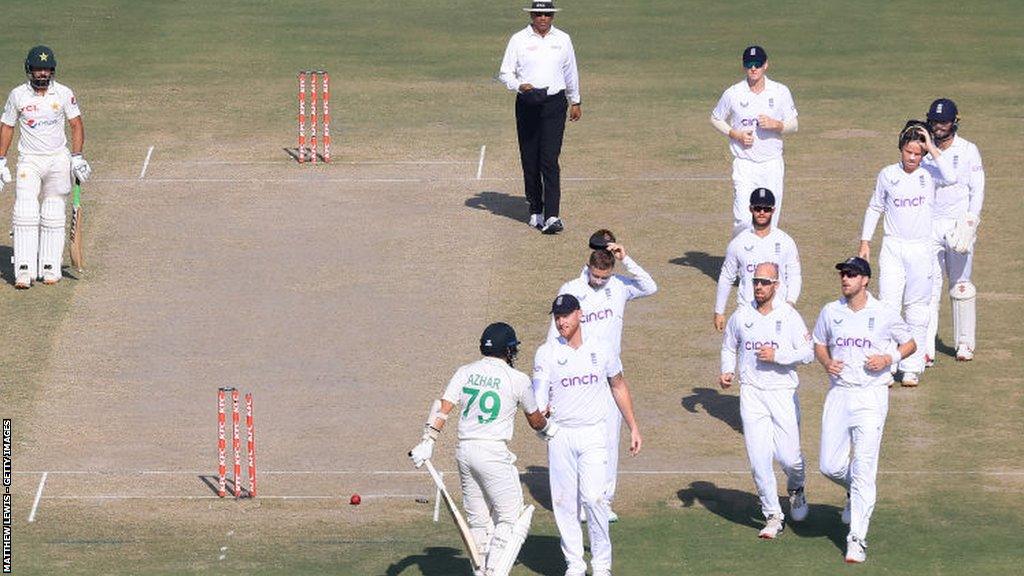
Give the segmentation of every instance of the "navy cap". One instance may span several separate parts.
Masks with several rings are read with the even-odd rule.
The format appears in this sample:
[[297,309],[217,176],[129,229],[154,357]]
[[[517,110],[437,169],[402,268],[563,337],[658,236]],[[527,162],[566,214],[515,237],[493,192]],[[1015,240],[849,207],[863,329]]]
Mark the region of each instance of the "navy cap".
[[749,67],[750,64],[754,64],[758,68],[764,65],[768,58],[766,51],[760,46],[755,45],[745,48],[744,50],[742,59],[744,67]]
[[578,299],[574,296],[570,294],[561,294],[552,302],[551,313],[555,315],[564,315],[580,309],[580,305]]
[[609,243],[615,242],[615,237],[607,230],[603,229],[595,232],[589,237],[589,247],[593,250],[606,250]]
[[749,202],[750,206],[757,206],[774,207],[776,203],[774,195],[769,189],[761,187],[754,189],[750,196]]
[[958,119],[958,111],[956,105],[951,99],[941,98],[932,102],[929,108],[927,115],[927,120],[940,122],[955,121]]
[[871,277],[871,269],[869,263],[865,260],[859,257],[852,257],[835,265],[836,270],[853,272],[860,275]]

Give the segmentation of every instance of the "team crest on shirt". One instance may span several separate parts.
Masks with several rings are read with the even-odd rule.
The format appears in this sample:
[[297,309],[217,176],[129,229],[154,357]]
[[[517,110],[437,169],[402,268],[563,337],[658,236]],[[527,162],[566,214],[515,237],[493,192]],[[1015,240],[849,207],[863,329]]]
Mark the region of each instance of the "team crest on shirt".
[[956,154],[953,157],[953,163],[954,169],[958,169],[959,160],[959,156],[960,155]]
[[868,323],[868,328],[869,332],[874,330],[875,322],[875,317],[870,317]]
[[557,360],[558,365],[563,366],[565,366],[567,363],[568,359],[566,357],[565,359]]
[[769,107],[774,107],[774,99],[775,98],[771,97],[768,99],[768,103]]
[[778,319],[775,323],[775,328],[776,334],[781,334],[782,326],[782,321]]
[[919,186],[922,188],[926,187],[925,186],[925,176],[923,173],[919,175]]
[[606,297],[611,297],[611,289],[606,287],[604,290],[605,291]]
[[781,253],[781,243],[777,242],[775,244],[775,253],[776,255],[780,255]]
[[51,105],[52,110],[56,111],[60,109],[60,104],[56,102],[53,102]]
[[597,354],[593,352],[590,354],[592,365],[597,366]]
[[748,252],[753,250],[754,249],[754,245],[749,245],[751,246],[744,246],[744,250],[748,251]]

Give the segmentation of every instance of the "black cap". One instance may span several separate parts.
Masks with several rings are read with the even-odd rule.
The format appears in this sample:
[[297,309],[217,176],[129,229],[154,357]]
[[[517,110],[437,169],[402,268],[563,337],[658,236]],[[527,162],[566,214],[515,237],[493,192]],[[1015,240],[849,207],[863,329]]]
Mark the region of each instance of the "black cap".
[[761,187],[754,189],[750,196],[749,202],[750,206],[757,206],[774,207],[776,203],[774,195],[769,189]]
[[30,49],[26,58],[24,66],[26,74],[33,68],[56,70],[56,59],[52,50],[48,46],[40,45]]
[[742,59],[744,67],[748,67],[750,64],[754,64],[758,68],[764,65],[768,58],[766,51],[761,46],[753,45],[744,49]]
[[555,315],[564,315],[580,309],[580,304],[577,298],[570,294],[560,294],[553,302],[551,308],[551,313]]
[[869,263],[865,260],[859,257],[852,257],[835,265],[835,269],[842,271],[849,271],[864,276],[871,277],[871,269]]
[[932,102],[927,113],[927,119],[930,121],[944,122],[951,121],[957,121],[958,117],[958,110],[955,103],[951,99],[941,98]]
[[503,322],[497,322],[491,324],[486,327],[480,339],[480,348],[482,353],[494,352],[503,353],[509,348],[518,346],[520,343],[514,330],[511,326]]
[[610,242],[614,242],[614,238],[609,236],[608,232],[602,229],[592,234],[589,239],[589,247],[593,250],[607,250],[608,245]]

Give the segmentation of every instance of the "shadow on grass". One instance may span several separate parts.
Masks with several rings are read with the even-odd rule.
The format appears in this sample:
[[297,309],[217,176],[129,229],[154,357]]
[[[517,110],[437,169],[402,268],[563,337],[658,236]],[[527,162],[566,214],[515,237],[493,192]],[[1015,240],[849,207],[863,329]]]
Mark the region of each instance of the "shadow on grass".
[[528,205],[523,196],[513,196],[502,192],[490,191],[482,191],[465,201],[464,205],[472,209],[489,211],[493,214],[511,219],[516,221],[525,223],[529,222]]
[[722,394],[717,390],[712,388],[692,388],[692,394],[681,399],[681,404],[683,408],[692,413],[697,413],[697,407],[702,406],[709,415],[727,424],[735,431],[742,434],[742,425],[739,408],[740,401],[738,396]]
[[[956,358],[956,351],[955,347],[949,345],[944,342],[941,338],[937,338],[936,343],[936,355],[943,354],[951,358]],[[5,262],[9,260],[3,259],[2,251],[0,252],[0,262]]]
[[535,573],[547,576],[561,576],[566,571],[566,564],[560,546],[560,539],[554,536],[536,535],[529,535],[526,540],[520,552],[518,562],[525,566]]
[[548,468],[543,466],[528,466],[526,473],[520,474],[520,480],[527,488],[532,498],[545,510],[552,511]]
[[[793,534],[803,538],[818,538],[827,537],[840,552],[845,554],[848,527],[841,522],[842,508],[830,505],[810,504],[808,517],[800,523],[786,521],[786,528],[792,530]],[[783,501],[784,513],[789,516],[788,502]]]
[[0,245],[0,275],[6,283],[13,286],[15,281],[13,274],[12,267],[7,264],[12,262],[13,254],[13,247],[5,245]]
[[473,571],[471,563],[463,551],[448,547],[429,547],[424,549],[423,553],[411,555],[404,558],[396,563],[390,565],[385,572],[385,576],[398,576],[411,567],[415,567],[419,570],[409,574],[419,573],[425,576],[449,576],[463,574],[471,575]]
[[699,504],[709,511],[733,523],[752,528],[760,529],[764,524],[764,519],[757,496],[748,492],[733,489],[721,488],[709,481],[693,481],[688,488],[677,491],[678,497],[685,507],[691,507],[695,504]]
[[724,256],[714,256],[702,251],[687,251],[683,256],[671,259],[670,263],[682,266],[696,268],[711,279],[717,281],[724,261]]

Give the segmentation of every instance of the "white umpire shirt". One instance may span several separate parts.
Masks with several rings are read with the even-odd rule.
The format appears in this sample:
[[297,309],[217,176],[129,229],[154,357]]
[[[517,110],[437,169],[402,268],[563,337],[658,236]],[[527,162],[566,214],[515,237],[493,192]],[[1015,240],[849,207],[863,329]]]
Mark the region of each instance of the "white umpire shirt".
[[28,82],[14,88],[9,95],[0,122],[13,128],[19,121],[21,127],[18,148],[19,154],[52,154],[65,151],[67,146],[64,121],[73,119],[81,115],[76,98],[71,89],[52,79],[44,96],[37,95]]
[[[572,294],[580,302],[583,336],[585,340],[595,338],[605,340],[611,347],[613,353],[618,357],[621,353],[621,341],[623,329],[625,305],[628,301],[652,295],[657,291],[657,285],[649,273],[645,270],[630,257],[626,256],[621,262],[632,277],[615,274],[610,277],[604,285],[596,289],[589,285],[589,267],[584,267],[581,276],[562,285],[558,294]],[[556,341],[559,337],[555,324],[552,318],[546,342]]]
[[940,159],[952,164],[953,179],[944,178],[938,162],[929,154],[922,160],[922,165],[932,176],[936,184],[936,199],[932,210],[934,218],[956,219],[965,213],[979,215],[984,201],[985,175],[979,150],[972,142],[955,135],[952,144],[942,154]]
[[[799,384],[796,365],[809,363],[815,358],[810,335],[803,320],[797,311],[789,304],[781,303],[766,315],[757,310],[755,305],[739,307],[730,318],[726,328],[721,351],[721,373],[738,373],[740,384],[764,390],[795,389]],[[775,362],[763,362],[757,358],[757,353],[765,345],[775,350]]]
[[602,423],[608,410],[608,397],[610,393],[610,378],[622,373],[622,366],[618,356],[613,353],[610,346],[602,340],[585,338],[579,349],[574,349],[560,336],[556,341],[543,344],[538,350],[535,357],[532,385],[538,406],[551,406],[552,418],[557,424],[570,428],[580,427]]
[[729,292],[738,277],[737,302],[741,307],[754,299],[752,280],[757,264],[768,262],[778,264],[780,284],[777,289],[775,303],[782,301],[794,303],[798,300],[802,287],[802,273],[798,251],[794,240],[784,231],[773,227],[765,237],[760,237],[751,229],[745,229],[730,241],[718,280],[715,307],[715,314],[724,314]]
[[746,80],[742,80],[726,89],[712,112],[712,118],[728,122],[733,129],[740,131],[754,131],[754,141],[752,146],[746,147],[734,140],[730,140],[730,149],[734,157],[758,162],[762,162],[782,157],[783,149],[782,135],[778,132],[758,127],[757,117],[762,114],[783,122],[795,119],[798,115],[790,90],[785,85],[765,77],[765,88],[758,94],[752,92]]
[[542,36],[536,33],[531,26],[527,24],[526,28],[514,34],[510,39],[502,61],[498,77],[511,91],[518,91],[520,84],[529,83],[536,88],[547,88],[547,95],[553,95],[565,89],[569,103],[580,104],[579,79],[574,49],[569,35],[552,25],[546,35]]
[[518,405],[522,404],[524,412],[531,413],[538,410],[530,384],[530,378],[525,374],[511,367],[502,359],[491,357],[484,357],[477,361],[460,367],[453,376],[441,398],[456,405],[459,417],[458,434],[459,440],[510,440],[513,434],[514,420]]
[[898,346],[913,340],[911,330],[897,311],[868,294],[868,301],[860,311],[852,311],[844,298],[825,304],[818,318],[813,333],[814,344],[827,345],[832,359],[842,361],[844,365],[839,376],[829,375],[831,385],[858,388],[874,386],[887,386],[893,379],[888,366],[878,371],[869,371],[865,366],[868,357],[879,354],[889,354],[894,364],[900,361]]

